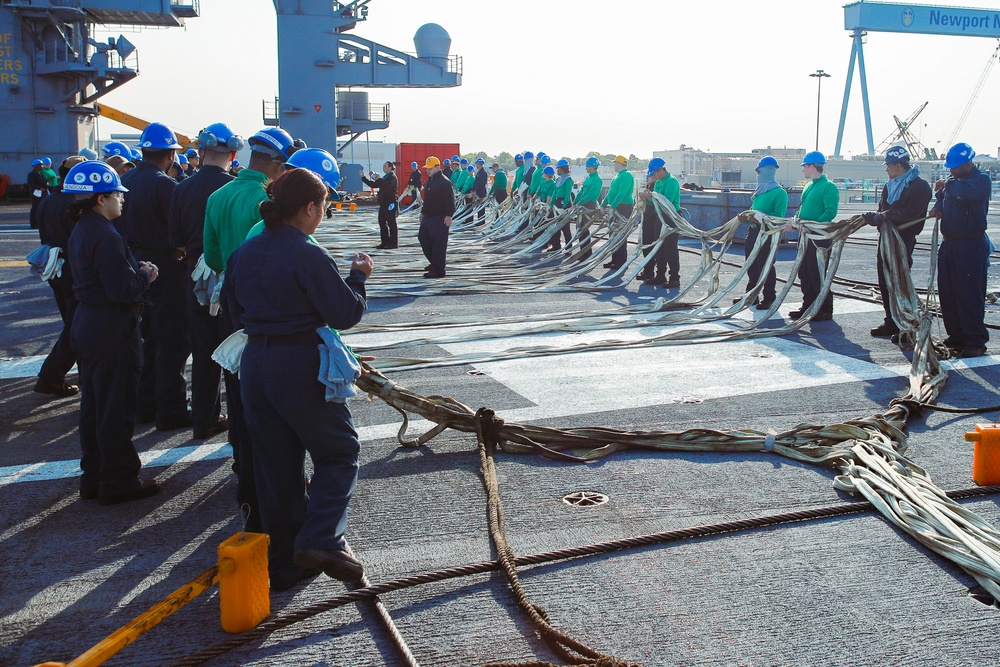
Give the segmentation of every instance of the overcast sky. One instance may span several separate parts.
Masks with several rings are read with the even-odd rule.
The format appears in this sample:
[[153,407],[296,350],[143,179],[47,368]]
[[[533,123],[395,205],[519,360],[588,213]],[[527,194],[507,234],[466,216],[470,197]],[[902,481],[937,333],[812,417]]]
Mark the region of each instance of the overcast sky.
[[[833,153],[851,45],[850,33],[844,29],[842,2],[831,0],[715,0],[707,3],[658,0],[506,0],[372,0],[368,21],[359,23],[354,33],[402,51],[414,52],[412,37],[422,23],[438,23],[452,35],[452,52],[464,58],[463,86],[450,89],[370,89],[371,103],[390,103],[392,125],[370,137],[391,142],[459,142],[464,152],[542,150],[552,155],[581,156],[592,150],[649,157],[653,151],[687,145],[711,151],[745,151],[770,145],[812,149],[815,141],[817,80],[807,75],[821,68],[832,76],[823,80],[819,150]],[[201,0],[201,18],[189,19],[185,29],[149,30],[125,36],[138,47],[140,77],[103,98],[106,103],[147,120],[159,120],[191,133],[212,122],[227,122],[246,137],[262,127],[261,102],[278,94],[275,17],[272,0]],[[875,146],[894,129],[893,114],[904,118],[929,100],[915,133],[929,147],[942,148],[953,130],[996,45],[993,39],[870,33],[865,50]],[[1000,140],[995,113],[1000,101],[1000,66],[991,72],[958,140],[970,142],[979,154],[996,154]],[[865,153],[866,145],[858,74],[856,70],[842,152]],[[102,119],[101,137],[127,129]],[[318,91],[319,102],[331,103],[333,91]],[[977,2],[978,7],[1000,8],[1000,2]]]

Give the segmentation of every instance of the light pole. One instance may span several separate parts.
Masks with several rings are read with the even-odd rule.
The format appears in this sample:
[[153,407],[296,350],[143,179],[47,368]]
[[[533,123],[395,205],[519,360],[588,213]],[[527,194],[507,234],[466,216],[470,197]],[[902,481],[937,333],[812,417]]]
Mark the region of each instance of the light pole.
[[821,86],[822,78],[828,78],[832,75],[826,74],[823,69],[818,69],[815,73],[811,73],[809,76],[817,79],[818,86],[817,93],[817,109],[816,132],[816,141],[815,150],[818,150],[819,127],[820,119],[820,104]]

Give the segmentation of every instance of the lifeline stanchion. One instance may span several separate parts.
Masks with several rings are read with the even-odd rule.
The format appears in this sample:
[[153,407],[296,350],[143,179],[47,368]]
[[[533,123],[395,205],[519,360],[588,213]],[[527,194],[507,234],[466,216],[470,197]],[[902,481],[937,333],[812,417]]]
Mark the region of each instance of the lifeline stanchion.
[[216,583],[220,585],[221,624],[226,633],[241,633],[258,626],[270,613],[267,549],[270,537],[265,534],[241,532],[224,541],[218,548],[218,562],[193,580],[69,663],[51,662],[43,663],[37,667],[95,667],[103,663]]

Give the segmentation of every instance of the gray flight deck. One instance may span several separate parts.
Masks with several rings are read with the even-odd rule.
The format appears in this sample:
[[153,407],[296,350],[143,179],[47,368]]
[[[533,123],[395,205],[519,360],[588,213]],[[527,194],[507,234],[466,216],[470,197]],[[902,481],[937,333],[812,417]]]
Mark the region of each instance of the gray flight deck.
[[[752,530],[522,568],[523,583],[557,628],[601,651],[641,665],[996,665],[1000,611],[970,596],[973,578],[871,513]],[[47,354],[60,328],[52,292],[22,265],[38,240],[26,226],[27,207],[0,207],[0,571],[0,665],[19,666],[73,658],[214,563],[217,544],[240,529],[224,434],[204,444],[184,432],[163,433],[139,426],[135,441],[164,492],[150,499],[107,508],[78,498],[77,398],[51,400],[31,391],[41,355]],[[620,429],[786,429],[803,422],[834,423],[879,412],[907,389],[908,354],[867,332],[882,320],[880,305],[837,296],[834,318],[780,338],[583,353],[487,363],[434,369],[389,372],[390,379],[422,395],[448,395],[471,407],[489,406],[505,419],[557,427],[602,426]],[[683,453],[635,451],[586,465],[498,453],[497,467],[511,545],[520,556],[674,529],[853,502],[832,488],[833,472],[770,454]],[[492,559],[475,437],[448,431],[418,449],[401,449],[394,438],[399,414],[377,399],[350,402],[363,441],[362,466],[347,537],[374,582]],[[494,572],[411,588],[381,597],[419,665],[451,667],[542,660],[562,664],[535,635],[500,575]],[[403,664],[367,602],[320,615],[215,658],[209,665],[360,667]],[[385,323],[479,315],[487,328],[491,318],[639,304],[664,290],[633,284],[612,293],[512,293],[372,299],[365,323]],[[213,589],[108,661],[108,665],[163,666],[229,637],[220,629],[218,594]],[[971,416],[931,412],[911,423],[908,454],[945,490],[971,488],[972,448],[962,434],[997,414]],[[1000,335],[994,330],[988,357],[953,362],[940,404],[961,407],[1000,405]],[[290,591],[272,595],[272,617],[345,592],[343,584],[321,576]],[[848,244],[838,277],[875,282],[874,247]],[[437,357],[480,348],[469,343],[392,350],[384,356]],[[595,508],[570,507],[561,498],[575,491],[601,492],[611,500]],[[1000,520],[997,496],[962,501],[992,523]],[[917,285],[926,284],[929,251],[918,247],[914,268]],[[1000,244],[1000,215],[990,213],[990,234]],[[1000,306],[987,305],[987,324],[1000,325]],[[689,275],[698,256],[684,251],[682,276]],[[990,290],[1000,289],[1000,265],[990,269]],[[780,313],[786,315],[801,298],[795,288]],[[790,265],[791,249],[780,252],[779,274]],[[375,245],[374,209],[353,214],[370,217]],[[382,334],[364,334],[356,342],[378,340]],[[873,227],[858,234],[874,239]]]

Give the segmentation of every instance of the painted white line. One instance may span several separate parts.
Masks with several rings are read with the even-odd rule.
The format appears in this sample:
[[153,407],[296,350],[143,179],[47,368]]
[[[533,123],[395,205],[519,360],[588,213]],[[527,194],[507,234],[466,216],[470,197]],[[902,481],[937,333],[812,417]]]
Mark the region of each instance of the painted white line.
[[[232,450],[229,443],[214,443],[195,446],[174,447],[169,449],[140,452],[139,456],[144,467],[163,467],[178,463],[186,463],[232,457]],[[77,477],[82,473],[78,460],[63,460],[23,465],[9,466],[0,468],[0,487],[13,483],[62,479]]]
[[[10,358],[6,357],[0,359],[0,379],[16,379],[36,377],[47,355],[34,355],[32,356]],[[74,365],[74,372],[76,368]]]

